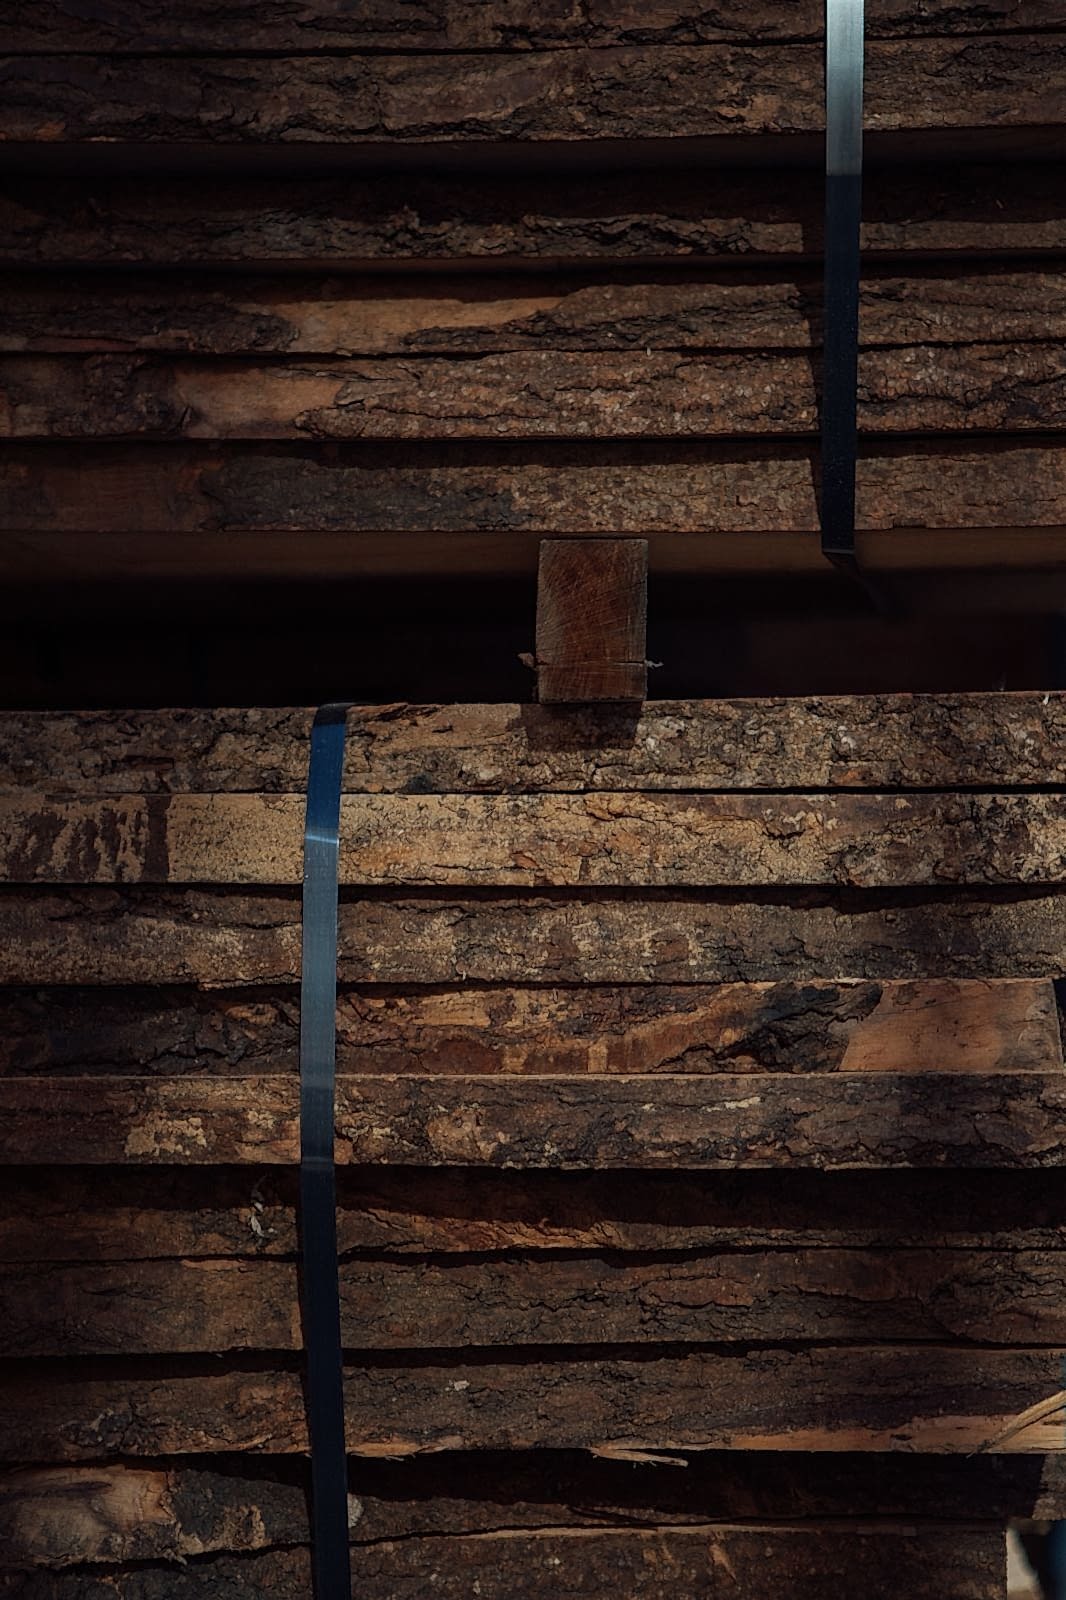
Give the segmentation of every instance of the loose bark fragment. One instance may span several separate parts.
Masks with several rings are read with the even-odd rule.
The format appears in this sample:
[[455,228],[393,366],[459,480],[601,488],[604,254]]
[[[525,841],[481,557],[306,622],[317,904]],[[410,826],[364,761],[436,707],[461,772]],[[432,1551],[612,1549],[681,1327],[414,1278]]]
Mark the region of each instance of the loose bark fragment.
[[[44,55],[8,58],[4,66],[4,138],[46,144],[125,141],[143,145],[208,140],[213,144],[331,144],[609,140],[816,133],[824,127],[822,52],[817,43],[754,47],[724,44],[712,48],[631,46],[537,52],[261,57]],[[1060,34],[870,42],[866,54],[865,122],[869,131],[1008,129],[1060,124],[1066,86],[1066,46]]]
[[[428,1450],[581,1448],[623,1459],[683,1449],[896,1451],[967,1455],[1056,1385],[1063,1350],[993,1350],[931,1346],[760,1349],[741,1354],[589,1355],[578,1350],[572,1359],[461,1360],[456,1354],[404,1363],[394,1356],[347,1370],[346,1425],[349,1454],[396,1460]],[[271,1455],[306,1451],[304,1404],[298,1372],[208,1367],[172,1357],[164,1367],[142,1373],[127,1359],[120,1375],[31,1367],[13,1361],[0,1379],[0,1458],[9,1461],[78,1462],[108,1457],[235,1451]],[[1063,1421],[1049,1419],[1006,1442],[1005,1453],[1061,1450]]]
[[[207,187],[201,177],[156,172],[149,176],[8,179],[0,188],[0,256],[7,264],[137,262],[160,265],[283,264],[301,268],[387,262],[486,260],[511,265],[581,260],[712,260],[728,262],[783,255],[818,256],[823,248],[823,180],[806,171],[708,169],[659,167],[652,174],[629,167],[574,179],[531,173],[522,182],[479,171],[475,184],[411,171],[399,186],[391,176],[244,175],[236,179],[217,169]],[[1060,186],[1047,183],[1048,167],[1039,163],[936,165],[872,168],[864,184],[863,250],[888,253],[941,252],[1060,252],[1066,245],[1066,212]]]
[[[804,349],[822,344],[820,278],[808,268],[796,267],[788,275],[741,272],[655,274],[636,270],[570,277],[442,276],[394,279],[385,287],[375,278],[292,276],[258,278],[167,275],[12,276],[0,314],[0,349],[8,352],[97,353],[151,350],[193,354],[466,355],[544,349],[602,351],[623,350]],[[1052,270],[1006,270],[1003,265],[932,268],[919,263],[906,275],[876,267],[863,275],[860,327],[863,347],[981,343],[993,330],[997,342],[1037,342],[1066,337],[1066,274]]]
[[[350,1073],[632,1073],[905,1071],[923,1059],[943,1071],[1053,1070],[1063,1057],[1053,985],[1039,980],[824,982],[749,985],[420,990],[414,992],[341,990],[338,1005],[338,1069]],[[25,991],[0,990],[0,1072],[53,1077],[97,1071],[113,1075],[296,1073],[299,1050],[296,996],[282,989],[228,992],[65,989]]]
[[[1061,1073],[984,1075],[911,1072],[841,1075],[658,1077],[652,1092],[645,1078],[344,1077],[338,1080],[337,1155],[344,1164],[581,1169],[593,1167],[727,1169],[734,1166],[840,1168],[936,1167],[949,1160],[962,1168],[1051,1167],[1063,1161],[1062,1119],[1066,1082]],[[15,1165],[57,1160],[66,1164],[292,1164],[297,1158],[297,1095],[291,1079],[235,1078],[6,1080],[0,1083],[0,1160]]]
[[[647,984],[806,980],[832,973],[845,978],[902,979],[1066,976],[1066,896],[1060,890],[975,891],[795,891],[624,895],[483,895],[342,899],[338,974],[344,983],[419,984]],[[96,986],[193,983],[216,989],[294,983],[299,974],[299,903],[295,891],[125,889],[0,890],[0,983],[25,985],[75,984]]]
[[[115,355],[11,355],[0,358],[0,421],[4,437],[31,439],[407,439],[411,440],[684,438],[813,434],[818,428],[818,380],[808,355],[777,352],[596,354],[541,349],[472,358],[330,358],[302,363]],[[1060,430],[1066,423],[1066,365],[1061,342],[869,349],[860,358],[859,426],[866,433]]]
[[[557,1595],[561,1587],[576,1600],[595,1600],[610,1586],[623,1585],[655,1600],[696,1594],[731,1600],[761,1600],[768,1582],[786,1585],[794,1600],[821,1600],[828,1587],[847,1583],[861,1572],[864,1584],[906,1584],[907,1595],[938,1600],[950,1575],[952,1600],[998,1600],[1002,1593],[1003,1533],[974,1525],[881,1527],[847,1523],[832,1529],[706,1526],[694,1530],[555,1531],[422,1539],[360,1547],[353,1551],[352,1580],[367,1592],[417,1600],[431,1584],[435,1595],[461,1600],[472,1592],[492,1600],[506,1600],[516,1592]],[[189,1600],[224,1591],[233,1600],[256,1600],[265,1593],[302,1600],[312,1584],[309,1550],[296,1548],[247,1557],[224,1557],[174,1568],[149,1567],[137,1572],[107,1571],[95,1575],[38,1571],[0,1582],[0,1592],[31,1600]]]
[[647,588],[648,544],[646,540],[548,540],[541,543],[538,567],[535,658],[537,698],[541,704],[596,702],[643,702],[647,691]]
[[[344,784],[346,793],[536,793],[541,791],[911,789],[1066,786],[1066,694],[1052,691],[649,702],[638,713],[610,708],[548,711],[529,704],[357,706],[349,715]],[[0,712],[0,791],[90,794],[251,792],[271,795],[298,792],[305,781],[311,709],[225,708],[169,710]]]
[[[342,1335],[349,1350],[426,1350],[533,1346],[925,1341],[1009,1345],[1063,1343],[1066,1338],[1066,1252],[806,1249],[791,1252],[742,1250],[725,1254],[622,1258],[606,1255],[499,1258],[471,1263],[461,1257],[415,1262],[381,1259],[345,1263],[340,1270]],[[85,1265],[13,1265],[0,1269],[0,1304],[9,1358],[302,1350],[297,1267],[282,1262],[209,1259]]]

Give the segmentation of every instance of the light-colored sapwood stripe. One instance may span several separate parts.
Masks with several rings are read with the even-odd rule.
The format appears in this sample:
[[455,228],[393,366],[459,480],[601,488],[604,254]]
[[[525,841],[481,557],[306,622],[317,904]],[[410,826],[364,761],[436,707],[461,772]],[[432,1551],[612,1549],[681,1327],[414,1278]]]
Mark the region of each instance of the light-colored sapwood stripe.
[[[677,1076],[578,1078],[528,1076],[523,1078],[342,1076],[338,1081],[337,1156],[343,1164],[581,1169],[594,1168],[935,1168],[946,1162],[968,1168],[1038,1168],[1062,1165],[1065,1148],[1066,1077],[1060,1072],[974,1075],[915,1070],[909,1073]],[[297,1158],[297,1085],[290,1079],[273,1076],[239,1078],[7,1080],[0,1082],[0,1160],[13,1166],[48,1160],[70,1164],[292,1164]]]
[[[447,277],[395,279],[291,276],[269,278],[152,276],[12,277],[0,314],[0,350],[72,353],[150,350],[218,355],[280,353],[327,355],[481,354],[535,350],[639,351],[804,348],[822,343],[820,278],[799,267],[787,277],[743,273],[656,276],[631,270],[624,275]],[[968,263],[950,270],[919,265],[906,275],[875,268],[862,278],[860,331],[864,347],[1043,341],[1066,338],[1066,274],[1035,265],[1031,270],[979,269]]]
[[[461,794],[572,791],[927,789],[1066,786],[1066,693],[1056,691],[646,702],[641,708],[544,708],[530,704],[394,705],[356,707],[349,713],[344,785],[347,793]],[[312,711],[304,708],[0,712],[0,791],[85,795],[245,792],[262,795],[300,793],[305,783]]]
[[[808,979],[831,973],[856,979],[1042,977],[1066,975],[1066,896],[1059,890],[908,891],[903,895],[778,890],[745,896],[669,893],[505,896],[424,895],[341,901],[339,975],[343,982],[402,984],[700,983]],[[40,888],[0,890],[0,982],[23,985],[76,984],[93,986],[193,983],[215,988],[294,983],[299,975],[299,904],[297,891],[248,893],[232,890],[85,888],[48,892]]]
[[[0,425],[5,438],[275,440],[665,439],[812,434],[818,426],[817,387],[809,355],[781,352],[613,354],[536,349],[462,359],[442,357],[325,358],[303,362],[152,357],[11,355],[0,358]],[[1061,342],[874,349],[860,356],[859,426],[870,433],[1060,430],[1066,423],[1066,360]]]
[[[433,988],[410,991],[342,989],[337,1003],[338,1071],[353,1073],[587,1074],[905,1071],[926,1060],[942,1071],[1052,1070],[1063,1058],[1055,996],[1050,980],[947,980],[892,983],[815,981],[760,984]],[[45,1077],[87,1073],[142,1075],[296,1073],[299,1056],[299,1007],[284,989],[230,992],[78,989],[0,989],[0,1072]]]
[[[340,1267],[342,1337],[348,1349],[384,1350],[561,1345],[893,1341],[1036,1345],[1066,1341],[1066,1252],[851,1250],[798,1248],[648,1260],[552,1254],[470,1262],[459,1257],[431,1262],[394,1260],[346,1262]],[[0,1269],[0,1305],[7,1357],[133,1356],[304,1348],[296,1265],[265,1260],[206,1260],[10,1266]]]
[[[637,40],[660,44],[696,44],[738,41],[758,44],[820,39],[823,15],[815,0],[722,0],[711,10],[686,0],[661,0],[652,8],[633,0],[612,4],[597,0],[575,7],[567,0],[496,0],[454,0],[442,7],[412,6],[405,0],[367,0],[355,7],[339,8],[328,0],[307,0],[298,8],[275,7],[244,0],[229,5],[223,18],[209,2],[170,7],[157,0],[140,0],[134,12],[118,8],[89,12],[68,0],[44,0],[31,21],[14,10],[0,22],[0,50],[36,54],[49,50],[124,50],[147,54],[207,50],[230,54],[258,50],[310,53],[367,48],[401,50],[516,50],[612,46]],[[960,6],[956,0],[871,0],[866,9],[868,33],[877,39],[931,34],[979,34],[1062,27],[1062,16],[1045,0],[984,0],[980,6]]]
[[[573,141],[817,133],[824,125],[821,47],[817,44],[747,47],[724,44],[716,47],[642,46],[501,54],[349,55],[324,58],[69,56],[12,57],[4,63],[3,135],[9,141],[174,143],[208,140],[215,144],[338,144],[511,141]],[[868,44],[864,117],[868,131],[1029,128],[1063,123],[1066,47],[1058,34],[1036,34],[966,39],[937,38]]]
[[[341,805],[341,884],[389,887],[581,888],[812,885],[873,887],[1061,883],[1066,862],[1066,799],[1057,796],[997,794],[765,795],[646,795],[607,793],[581,796],[347,796]],[[94,799],[54,799],[33,795],[0,797],[0,868],[9,884],[293,884],[302,881],[304,801],[302,795],[131,795]]]
[[[350,1367],[346,1387],[346,1439],[350,1455],[402,1459],[427,1450],[582,1448],[622,1459],[680,1449],[888,1451],[970,1455],[1027,1407],[1052,1393],[1061,1372],[1063,1349],[994,1350],[931,1345],[879,1347],[857,1345],[792,1352],[775,1348],[726,1355],[703,1352],[646,1360],[624,1353],[607,1357],[489,1362],[394,1363]],[[112,1378],[30,1372],[13,1362],[0,1377],[0,1459],[73,1462],[128,1456],[246,1451],[265,1455],[306,1451],[305,1410],[299,1372],[195,1370],[181,1374],[176,1360],[168,1374],[139,1374],[134,1367]],[[1043,1454],[1063,1446],[1063,1421],[1053,1416],[1006,1442],[1005,1451]]]

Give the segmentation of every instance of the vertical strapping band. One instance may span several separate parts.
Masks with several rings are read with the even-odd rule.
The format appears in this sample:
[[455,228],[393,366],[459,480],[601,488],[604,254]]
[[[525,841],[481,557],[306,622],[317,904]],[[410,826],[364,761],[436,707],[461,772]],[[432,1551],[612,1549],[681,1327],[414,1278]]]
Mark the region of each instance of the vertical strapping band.
[[319,710],[312,727],[304,837],[300,1041],[300,1223],[304,1338],[306,1350],[306,1405],[311,1458],[314,1600],[351,1600],[340,1300],[338,1272],[334,1150],[339,831],[347,705],[330,703]]
[[821,513],[822,549],[827,558],[857,576],[855,540],[860,243],[862,192],[864,0],[825,0],[826,171],[823,364],[821,436],[822,478]]

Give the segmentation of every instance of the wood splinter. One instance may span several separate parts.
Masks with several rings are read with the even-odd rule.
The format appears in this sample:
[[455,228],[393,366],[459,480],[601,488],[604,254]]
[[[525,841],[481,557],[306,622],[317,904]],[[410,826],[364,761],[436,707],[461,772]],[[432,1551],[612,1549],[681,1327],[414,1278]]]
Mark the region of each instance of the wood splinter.
[[646,630],[648,542],[641,539],[575,539],[542,541],[539,558],[535,660],[538,700],[545,704],[584,702],[642,702],[647,692]]

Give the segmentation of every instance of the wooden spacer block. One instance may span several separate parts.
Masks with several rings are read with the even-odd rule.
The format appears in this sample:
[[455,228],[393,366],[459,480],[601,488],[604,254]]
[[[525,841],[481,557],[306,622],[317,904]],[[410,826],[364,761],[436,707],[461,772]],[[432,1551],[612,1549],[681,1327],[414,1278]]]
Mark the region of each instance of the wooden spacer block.
[[540,703],[643,701],[647,691],[646,634],[648,541],[640,539],[565,539],[544,541],[540,544],[536,628],[537,693]]

